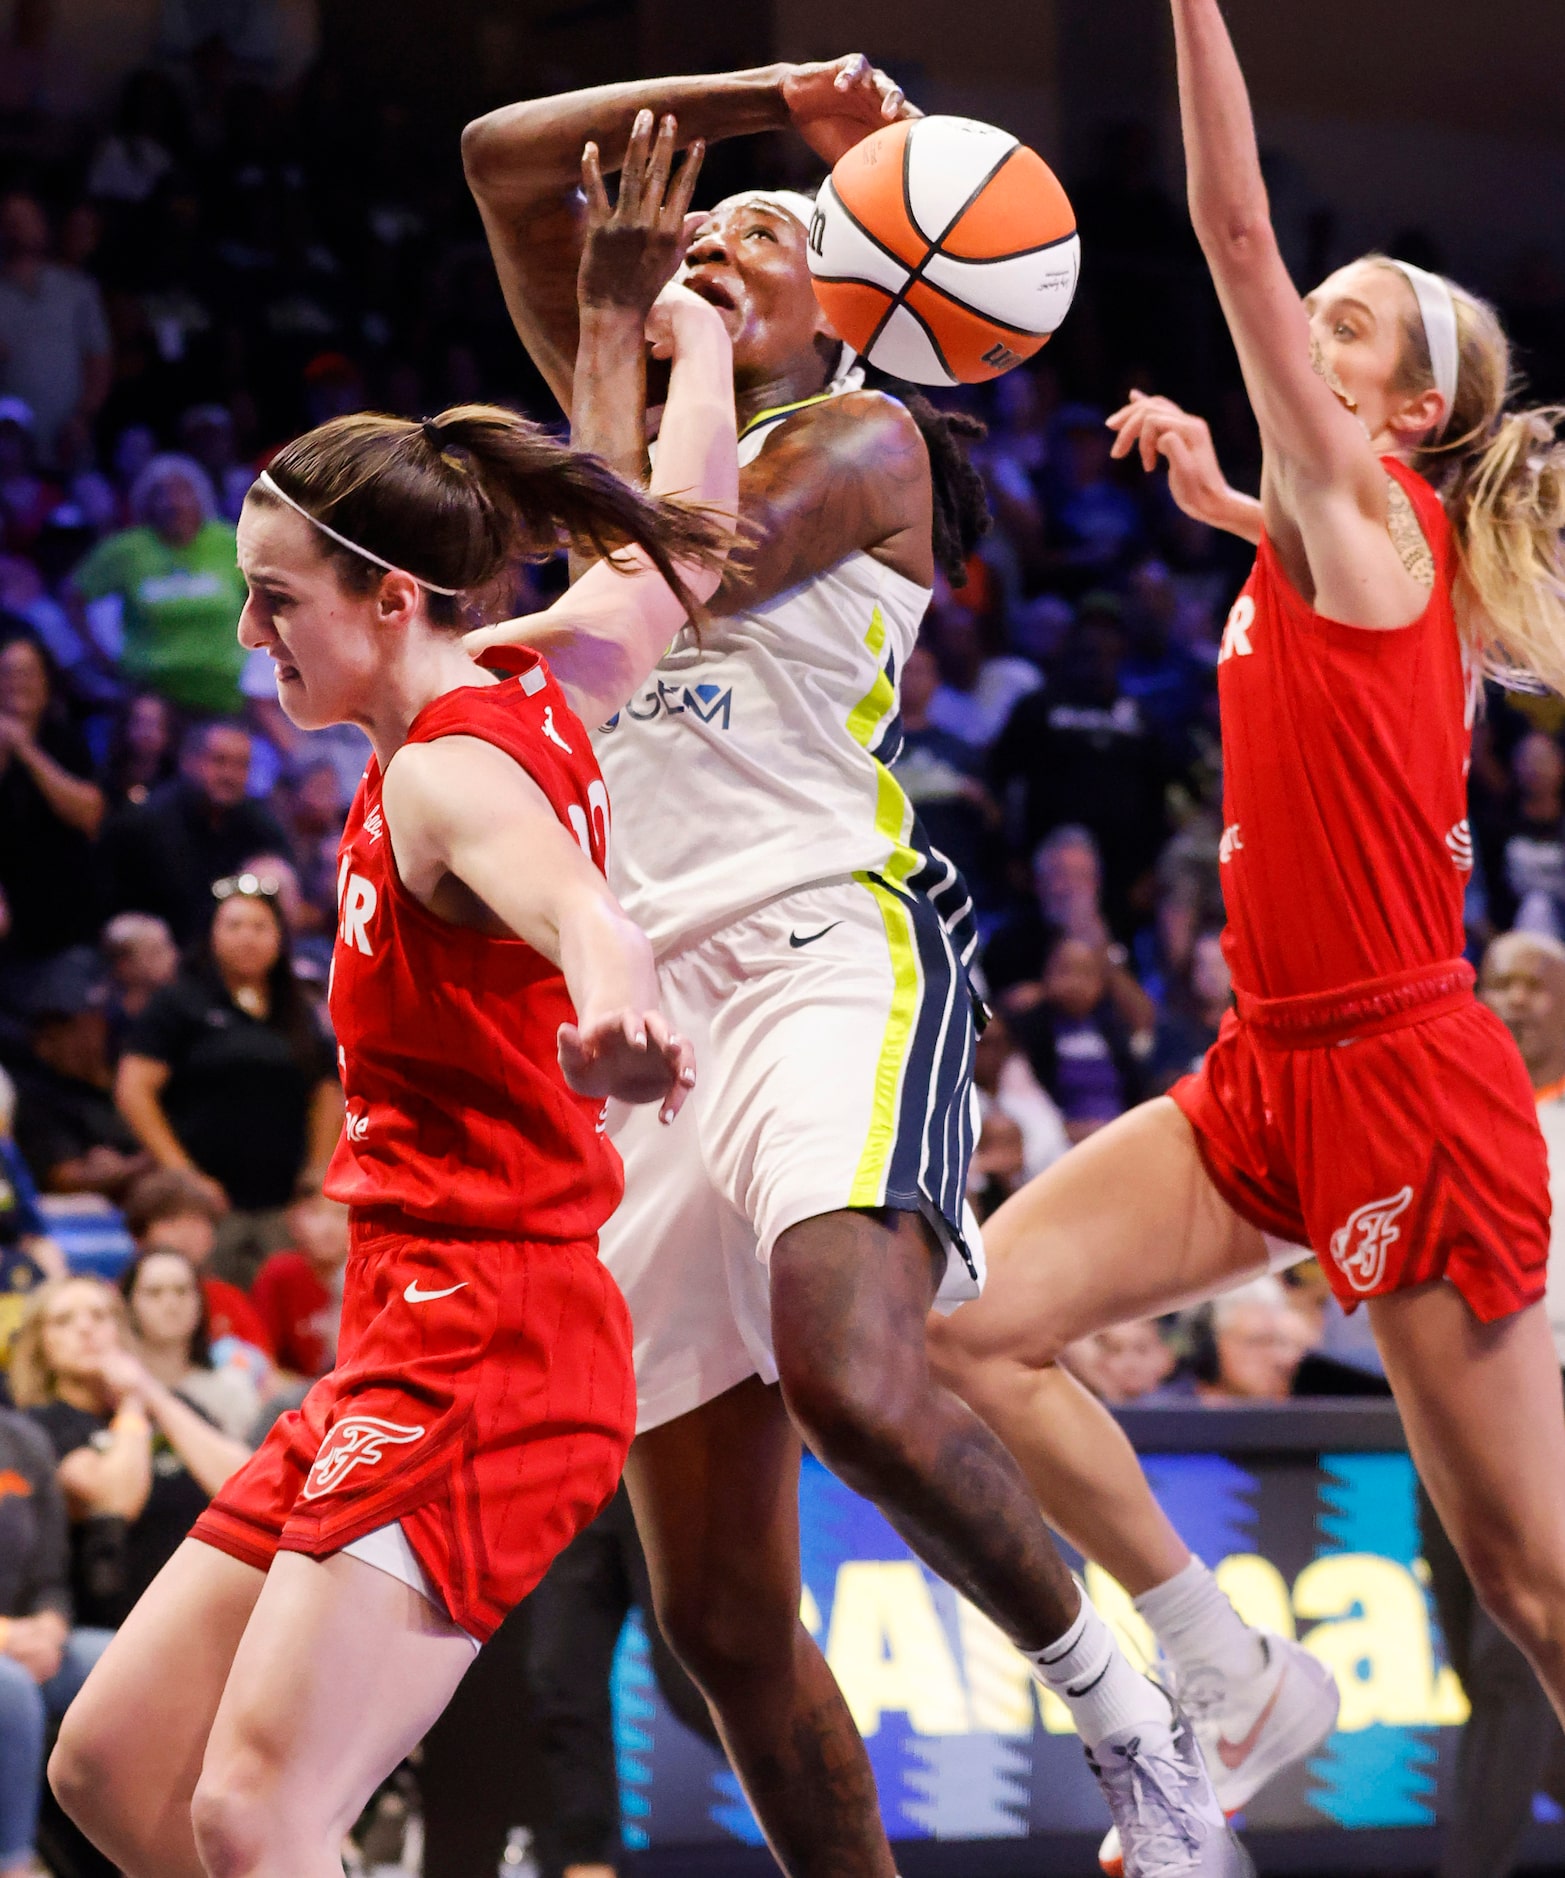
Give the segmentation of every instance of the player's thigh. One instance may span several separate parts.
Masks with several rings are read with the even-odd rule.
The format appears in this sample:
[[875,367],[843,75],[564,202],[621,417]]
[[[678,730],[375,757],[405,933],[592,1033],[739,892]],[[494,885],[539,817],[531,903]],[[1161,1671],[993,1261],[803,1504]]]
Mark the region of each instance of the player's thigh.
[[800,1597],[798,1489],[801,1447],[777,1389],[752,1377],[693,1411],[636,1438],[625,1476],[643,1546],[656,1615],[676,1653],[699,1681],[785,1656],[792,1650]]
[[74,1816],[115,1817],[141,1842],[152,1827],[152,1815],[188,1810],[208,1738],[239,1643],[265,1582],[262,1572],[198,1541],[186,1540],[142,1596],[98,1660],[64,1718],[50,1770],[51,1783]]
[[291,1551],[277,1554],[238,1647],[212,1726],[196,1802],[197,1831],[225,1835],[237,1813],[251,1813],[291,1841],[335,1843],[379,1783],[418,1742],[446,1705],[473,1660],[473,1643],[425,1598],[393,1575],[341,1552],[321,1561]]
[[1167,1312],[1242,1282],[1268,1266],[1265,1235],[1230,1208],[1207,1175],[1190,1122],[1173,1102],[1162,1097],[1132,1110],[1080,1144],[1004,1204],[983,1226],[989,1273],[983,1295],[945,1320],[931,1319],[930,1341],[938,1368],[946,1372],[989,1357],[1050,1362],[1066,1344],[1107,1326]]
[[[1494,1323],[1482,1324],[1452,1285],[1438,1282],[1370,1300],[1367,1307],[1416,1465],[1443,1524],[1486,1605],[1514,1633],[1518,1599],[1565,1604],[1565,1412],[1558,1359],[1542,1303]],[[1565,1628],[1561,1611],[1549,1628]]]

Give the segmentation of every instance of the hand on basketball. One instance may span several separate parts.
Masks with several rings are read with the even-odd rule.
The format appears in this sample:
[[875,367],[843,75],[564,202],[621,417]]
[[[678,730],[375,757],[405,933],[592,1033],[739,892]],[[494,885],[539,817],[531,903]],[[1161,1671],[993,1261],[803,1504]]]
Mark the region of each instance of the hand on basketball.
[[676,175],[673,170],[678,130],[674,117],[665,115],[654,131],[653,112],[643,109],[636,118],[620,173],[617,200],[609,204],[597,144],[589,142],[583,152],[582,175],[587,207],[587,227],[578,276],[578,300],[583,309],[615,309],[646,316],[682,261],[686,246],[686,219],[705,148],[699,139],[691,145]]
[[1217,459],[1208,423],[1164,397],[1149,397],[1133,390],[1130,402],[1107,419],[1108,427],[1117,432],[1111,455],[1122,460],[1137,448],[1145,470],[1155,470],[1159,456],[1167,460],[1170,492],[1177,505],[1192,518],[1217,527],[1231,495]]
[[696,1079],[693,1046],[673,1032],[660,1013],[622,1010],[605,1014],[585,1024],[562,1024],[558,1033],[558,1056],[566,1082],[576,1093],[595,1098],[614,1098],[629,1103],[661,1102],[660,1121],[672,1123]]
[[822,159],[833,166],[841,156],[874,131],[899,120],[919,117],[923,114],[907,102],[900,87],[859,53],[833,60],[801,64],[788,68],[782,82],[782,97],[793,127]]

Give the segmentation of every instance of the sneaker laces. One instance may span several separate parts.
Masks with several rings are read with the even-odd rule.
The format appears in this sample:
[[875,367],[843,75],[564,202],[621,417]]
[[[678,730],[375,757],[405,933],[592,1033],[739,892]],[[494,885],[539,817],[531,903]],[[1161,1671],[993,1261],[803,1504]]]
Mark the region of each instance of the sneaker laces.
[[1103,1767],[1089,1754],[1089,1760],[1100,1775],[1120,1834],[1126,1861],[1126,1878],[1190,1878],[1192,1855],[1202,1847],[1182,1791],[1189,1785],[1188,1776],[1173,1752],[1143,1753],[1140,1736],[1123,1745],[1116,1744],[1109,1750],[1121,1765]]

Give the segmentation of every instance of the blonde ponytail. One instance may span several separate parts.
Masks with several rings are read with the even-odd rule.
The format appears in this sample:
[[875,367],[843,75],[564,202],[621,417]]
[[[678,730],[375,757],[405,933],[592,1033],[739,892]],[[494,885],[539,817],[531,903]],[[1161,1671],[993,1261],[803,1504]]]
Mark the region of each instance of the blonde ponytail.
[[[1493,306],[1450,281],[1458,321],[1459,370],[1456,400],[1442,438],[1417,452],[1413,466],[1441,493],[1459,549],[1458,613],[1470,650],[1486,674],[1511,688],[1565,690],[1565,448],[1565,406],[1509,408],[1516,389],[1508,337]],[[1428,343],[1415,307],[1405,323],[1401,387],[1415,394],[1434,383]]]

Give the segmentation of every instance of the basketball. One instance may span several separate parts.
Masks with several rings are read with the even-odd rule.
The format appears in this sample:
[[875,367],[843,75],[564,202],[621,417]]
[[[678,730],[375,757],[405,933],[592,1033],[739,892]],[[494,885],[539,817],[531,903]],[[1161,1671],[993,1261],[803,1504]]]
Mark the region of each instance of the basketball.
[[814,289],[837,334],[874,365],[902,379],[933,385],[980,382],[1000,376],[1037,352],[1062,322],[1072,303],[1078,278],[1080,248],[1073,209],[1058,179],[1041,157],[1004,130],[962,117],[934,116],[892,124],[870,135],[843,156],[820,191],[808,238]]

